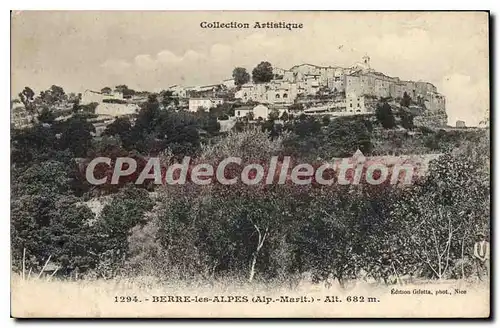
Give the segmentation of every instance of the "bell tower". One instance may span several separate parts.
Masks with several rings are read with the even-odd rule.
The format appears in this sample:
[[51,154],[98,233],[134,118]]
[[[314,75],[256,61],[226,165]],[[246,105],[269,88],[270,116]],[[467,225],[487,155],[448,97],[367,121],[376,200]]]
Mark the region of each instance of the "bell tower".
[[367,67],[365,68],[370,68],[370,57],[367,55],[366,55],[362,57],[362,60],[363,64]]

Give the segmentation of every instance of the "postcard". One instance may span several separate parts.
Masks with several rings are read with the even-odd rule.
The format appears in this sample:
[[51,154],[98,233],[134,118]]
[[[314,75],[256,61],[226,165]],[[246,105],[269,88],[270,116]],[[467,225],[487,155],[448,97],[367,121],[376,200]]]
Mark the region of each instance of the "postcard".
[[490,317],[490,74],[489,11],[373,12],[345,11],[11,11],[11,317],[20,318],[486,318]]

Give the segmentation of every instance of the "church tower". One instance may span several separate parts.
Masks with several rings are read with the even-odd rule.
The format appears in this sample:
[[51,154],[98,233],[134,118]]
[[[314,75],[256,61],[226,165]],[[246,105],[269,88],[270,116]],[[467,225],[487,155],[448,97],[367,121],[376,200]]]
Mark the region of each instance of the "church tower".
[[367,55],[366,55],[362,57],[363,63],[366,67],[367,68],[369,69],[370,67],[370,57]]

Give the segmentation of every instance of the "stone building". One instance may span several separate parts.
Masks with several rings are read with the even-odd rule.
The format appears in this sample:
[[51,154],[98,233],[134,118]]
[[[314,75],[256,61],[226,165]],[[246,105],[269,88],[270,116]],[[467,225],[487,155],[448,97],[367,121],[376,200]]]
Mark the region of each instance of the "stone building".
[[181,98],[185,98],[186,96],[186,88],[183,87],[179,85],[173,85],[169,87],[168,86],[167,91],[171,91],[173,95],[178,97]]
[[254,120],[261,119],[266,120],[269,118],[269,114],[273,111],[277,111],[279,118],[284,112],[288,113],[288,109],[284,107],[279,106],[273,106],[271,107],[260,104],[255,106],[245,106],[239,107],[235,109],[235,117],[240,118],[247,117],[250,112]]
[[253,114],[253,107],[251,106],[243,106],[235,109],[235,116],[236,118],[240,118],[247,117],[247,116],[251,111]]
[[270,111],[269,107],[260,104],[256,106],[255,106],[252,111],[253,111],[253,115],[255,119],[259,119],[260,118],[264,119],[264,120],[268,118]]
[[203,109],[207,111],[211,108],[215,107],[220,104],[224,104],[224,100],[219,98],[190,98],[188,107],[189,111],[193,112],[197,112],[199,109]]
[[223,84],[226,88],[231,89],[235,88],[236,87],[235,82],[236,81],[232,78],[230,79],[226,79],[222,81],[222,86]]
[[[369,56],[364,56],[361,61],[347,68],[330,66],[325,67],[309,64],[303,64],[294,66],[287,71],[277,67],[273,71],[275,78],[271,82],[258,84],[249,83],[242,86],[235,96],[243,101],[252,101],[272,105],[289,105],[297,101],[304,101],[319,100],[328,102],[330,107],[336,111],[343,111],[354,114],[373,112],[380,98],[386,98],[395,104],[399,104],[405,93],[411,98],[412,105],[416,105],[422,108],[424,112],[421,121],[427,124],[428,121],[433,120],[433,124],[444,125],[448,122],[445,107],[445,97],[439,93],[433,84],[423,81],[406,81],[386,75],[371,68]],[[332,93],[325,92],[325,88]],[[330,98],[325,100],[325,95]]]
[[186,94],[185,96],[189,98],[217,98],[219,93],[223,91],[226,88],[224,84],[211,84],[213,85],[208,85],[186,88],[185,90]]
[[240,98],[243,102],[252,101],[270,104],[292,104],[299,93],[299,85],[296,83],[275,80],[267,83],[258,83],[260,84],[249,83],[242,86],[235,96],[236,98]]
[[114,91],[110,93],[104,93],[97,91],[89,90],[85,90],[85,91],[82,95],[81,101],[80,102],[82,105],[86,105],[92,103],[101,103],[105,100],[113,99],[118,100],[124,100],[123,93],[116,91]]
[[140,111],[140,107],[136,104],[130,103],[111,103],[103,102],[98,105],[95,109],[95,114],[99,115],[116,117],[136,114]]

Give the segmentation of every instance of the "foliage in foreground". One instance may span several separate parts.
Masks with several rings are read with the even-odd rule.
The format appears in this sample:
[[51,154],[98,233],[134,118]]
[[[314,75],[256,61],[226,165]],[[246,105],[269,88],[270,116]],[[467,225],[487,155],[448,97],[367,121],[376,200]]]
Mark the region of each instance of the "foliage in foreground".
[[[97,218],[75,191],[71,159],[89,149],[88,128],[72,122],[66,127],[59,127],[62,139],[57,139],[51,130],[36,128],[43,138],[38,139],[28,134],[17,135],[11,204],[13,264],[16,271],[21,269],[24,248],[28,267],[41,268],[49,256],[60,266],[60,275],[71,275],[77,271],[109,278],[122,273],[142,274],[146,271],[169,278],[192,279],[196,277],[234,277],[238,279],[269,281],[285,281],[307,272],[318,282],[334,277],[343,285],[345,281],[364,275],[389,282],[390,278],[406,275],[429,278],[462,278],[472,275],[471,248],[477,231],[488,231],[489,203],[489,172],[485,157],[489,152],[489,140],[467,143],[457,139],[451,142],[461,147],[448,153],[432,164],[427,178],[408,188],[338,187],[319,189],[293,186],[261,186],[227,189],[221,185],[204,187],[188,185],[159,190],[160,197],[156,207],[145,190],[132,187],[118,190]],[[292,122],[281,136],[272,138],[260,129],[232,132],[209,145],[201,145],[198,134],[191,135],[194,123],[191,117],[154,113],[155,120],[149,120],[145,111],[136,129],[156,138],[166,131],[173,135],[180,129],[195,141],[164,139],[159,151],[172,144],[180,154],[196,152],[203,159],[217,159],[228,156],[239,156],[245,159],[268,161],[271,155],[295,154],[299,160],[319,140],[314,131],[325,138],[318,149],[326,156],[347,156],[358,148],[365,147],[368,153],[372,146],[372,126],[367,122],[353,122],[347,125],[335,120],[322,127],[315,120],[302,119]],[[109,134],[117,134],[124,129],[110,129]]]

